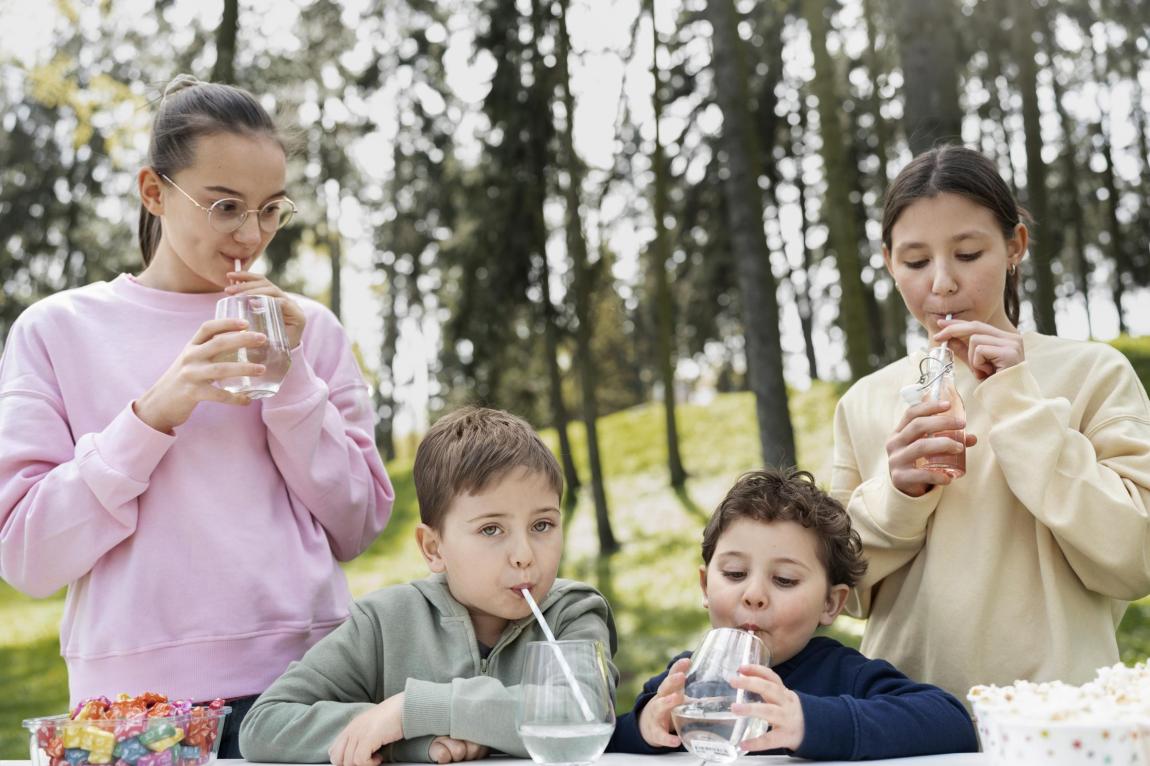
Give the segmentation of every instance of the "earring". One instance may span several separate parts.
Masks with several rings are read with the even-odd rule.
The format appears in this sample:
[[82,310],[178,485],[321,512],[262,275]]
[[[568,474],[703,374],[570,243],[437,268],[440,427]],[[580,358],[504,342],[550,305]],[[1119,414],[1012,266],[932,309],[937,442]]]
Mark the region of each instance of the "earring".
[[1008,273],[1010,276],[1014,276],[1016,272],[1017,268],[1017,264],[1013,263],[1012,262],[1008,268]]

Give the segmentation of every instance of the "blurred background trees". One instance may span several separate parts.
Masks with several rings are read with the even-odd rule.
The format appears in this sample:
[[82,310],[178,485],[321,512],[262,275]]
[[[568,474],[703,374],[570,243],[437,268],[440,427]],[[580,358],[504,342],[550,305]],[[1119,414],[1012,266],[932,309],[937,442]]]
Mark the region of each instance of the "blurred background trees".
[[[1150,5],[1136,0],[746,0],[310,0],[297,2],[157,0],[62,1],[27,22],[39,43],[29,51],[18,24],[0,32],[0,339],[25,306],[53,291],[137,269],[135,181],[153,105],[168,78],[182,71],[247,87],[273,107],[296,138],[288,185],[301,213],[268,249],[267,268],[283,286],[323,299],[345,320],[374,388],[380,447],[388,457],[441,410],[467,401],[506,407],[555,430],[569,485],[591,488],[602,551],[616,546],[596,431],[598,417],[647,401],[662,401],[667,482],[680,488],[693,469],[682,456],[676,406],[720,391],[752,392],[762,462],[792,463],[797,452],[787,397],[814,379],[850,381],[905,353],[917,333],[882,266],[878,229],[882,197],[891,178],[914,153],[957,140],[990,154],[1036,219],[1030,256],[1024,263],[1024,325],[1048,332],[1103,339],[1147,332],[1150,314]],[[577,456],[568,430],[583,432]]]

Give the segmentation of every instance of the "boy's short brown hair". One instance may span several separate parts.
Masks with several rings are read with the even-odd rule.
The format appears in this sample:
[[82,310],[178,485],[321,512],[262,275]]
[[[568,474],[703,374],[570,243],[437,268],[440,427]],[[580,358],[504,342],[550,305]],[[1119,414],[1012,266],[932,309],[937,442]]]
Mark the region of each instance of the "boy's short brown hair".
[[740,519],[749,519],[761,522],[792,521],[814,531],[819,540],[818,556],[828,575],[829,584],[854,586],[866,571],[868,565],[863,557],[860,535],[851,527],[850,518],[842,504],[818,488],[811,473],[796,468],[772,469],[750,471],[740,477],[714,512],[703,532],[702,554],[705,564],[709,565],[720,536],[731,524]]
[[459,495],[479,492],[514,468],[521,467],[542,475],[561,497],[563,489],[563,476],[558,461],[547,446],[527,422],[505,411],[476,407],[464,407],[440,418],[430,429],[418,447],[413,468],[413,475],[422,523],[440,530],[445,514],[452,500]]

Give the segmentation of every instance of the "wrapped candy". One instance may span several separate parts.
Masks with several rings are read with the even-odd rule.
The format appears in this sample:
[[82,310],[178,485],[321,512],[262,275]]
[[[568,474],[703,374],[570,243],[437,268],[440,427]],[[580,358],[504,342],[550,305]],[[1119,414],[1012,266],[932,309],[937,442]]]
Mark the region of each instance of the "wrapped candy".
[[65,748],[61,736],[55,734],[44,747],[45,751],[54,762],[63,760]]
[[144,744],[140,742],[138,737],[133,737],[122,740],[117,743],[113,754],[129,766],[134,766],[139,759],[151,752]]
[[[151,751],[158,751],[166,748],[161,743],[173,737],[178,730],[169,723],[162,722],[160,723],[151,725],[148,730],[139,736],[139,741],[148,747]],[[182,736],[182,729],[179,734]]]
[[65,750],[64,755],[66,762],[72,766],[80,766],[87,761],[88,751],[78,748],[70,748]]
[[93,697],[83,700],[73,708],[70,715],[28,720],[23,723],[33,731],[33,766],[205,766],[214,759],[221,721],[226,712],[225,701],[219,698],[205,705],[195,705],[187,700],[170,700],[165,696],[152,691],[132,697],[123,693],[110,700],[106,697]]
[[65,725],[62,729],[61,736],[64,749],[77,749],[81,747],[82,735],[83,727],[73,724],[71,725]]
[[92,726],[86,726],[81,731],[80,747],[89,751],[88,762],[93,763],[109,763],[116,743],[115,735],[111,732]]
[[144,712],[118,720],[114,723],[114,732],[117,739],[122,740],[135,737],[141,734],[147,729],[148,720]]

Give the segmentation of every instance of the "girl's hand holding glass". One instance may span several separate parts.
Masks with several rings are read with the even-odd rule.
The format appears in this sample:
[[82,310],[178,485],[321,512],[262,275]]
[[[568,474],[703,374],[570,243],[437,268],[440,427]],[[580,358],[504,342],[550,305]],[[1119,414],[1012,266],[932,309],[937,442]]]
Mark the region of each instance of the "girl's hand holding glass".
[[1019,364],[1025,357],[1022,336],[1017,330],[1004,330],[983,322],[940,319],[938,323],[942,329],[932,337],[937,344],[948,342],[956,358],[963,359],[978,379],[983,380],[997,372]]
[[224,378],[242,376],[258,376],[265,371],[264,365],[241,362],[215,362],[216,357],[246,348],[258,348],[267,342],[266,337],[259,333],[246,331],[247,323],[232,319],[214,319],[204,322],[173,363],[153,385],[132,404],[135,414],[144,422],[156,430],[167,433],[187,421],[198,404],[205,401],[236,405],[249,405],[252,399],[246,395],[230,393],[216,386],[216,381]]
[[[918,467],[917,462],[927,456],[961,451],[962,445],[950,437],[933,435],[940,432],[964,429],[966,424],[948,413],[950,406],[946,401],[925,401],[908,407],[897,427],[886,443],[890,476],[893,486],[905,495],[919,498],[935,485],[947,485],[954,479],[946,473]],[[968,431],[964,433],[965,447],[969,448],[977,444],[977,437]]]
[[777,674],[768,667],[761,665],[747,665],[740,667],[738,676],[730,682],[733,687],[759,696],[762,701],[736,703],[731,706],[731,713],[758,719],[767,724],[765,733],[742,741],[739,748],[744,752],[752,752],[782,748],[795,750],[802,744],[805,728],[802,706],[797,694],[785,686]]
[[678,747],[681,743],[673,725],[672,710],[685,702],[683,691],[690,662],[690,658],[682,658],[672,665],[653,698],[649,700],[641,712],[638,721],[640,733],[647,744],[653,747]]
[[288,351],[294,349],[299,345],[306,322],[306,317],[301,307],[288,297],[286,293],[264,276],[246,271],[231,271],[226,276],[233,282],[224,289],[227,295],[267,295],[275,298],[280,307],[288,342]]

